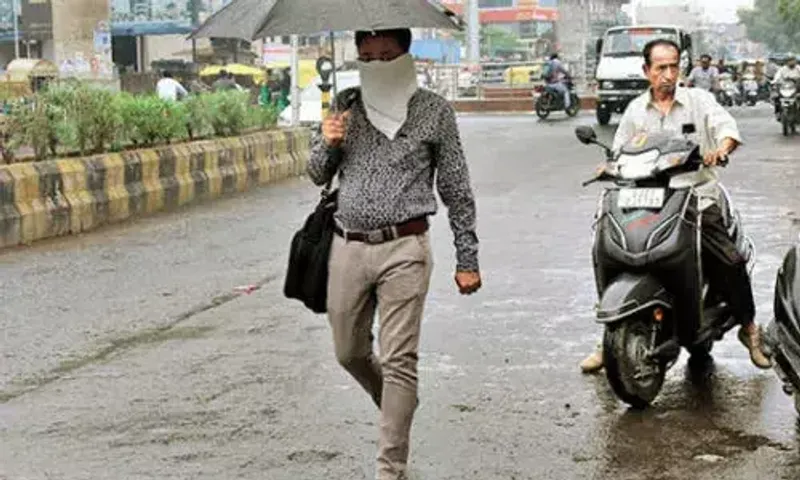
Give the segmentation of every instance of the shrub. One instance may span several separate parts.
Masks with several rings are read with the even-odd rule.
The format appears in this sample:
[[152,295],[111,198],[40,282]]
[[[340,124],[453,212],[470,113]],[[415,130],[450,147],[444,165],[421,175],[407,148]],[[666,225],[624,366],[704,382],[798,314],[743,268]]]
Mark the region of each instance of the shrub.
[[248,112],[250,105],[250,97],[249,93],[232,90],[217,92],[209,96],[209,106],[211,117],[211,124],[213,131],[216,136],[232,136],[240,134],[247,127]]
[[128,145],[147,147],[157,144],[216,136],[229,136],[238,135],[251,128],[266,129],[276,125],[279,114],[275,106],[259,106],[251,103],[249,93],[244,91],[230,91],[193,95],[179,102],[164,101],[153,95],[134,95],[118,92],[76,81],[68,81],[52,84],[27,100],[14,102],[9,113],[10,151],[23,146],[33,147],[37,161],[58,154],[59,145],[78,152],[83,155],[121,149]]
[[186,138],[186,110],[184,106],[176,103],[165,101],[155,96],[135,96],[127,94],[120,94],[118,98],[119,107],[124,126],[122,131],[125,138],[137,146],[151,146],[161,142],[169,143],[174,140]]

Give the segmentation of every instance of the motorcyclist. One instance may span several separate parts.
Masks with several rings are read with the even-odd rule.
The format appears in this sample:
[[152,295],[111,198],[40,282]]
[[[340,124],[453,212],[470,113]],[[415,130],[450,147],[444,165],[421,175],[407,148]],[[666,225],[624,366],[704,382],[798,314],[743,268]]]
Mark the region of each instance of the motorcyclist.
[[562,94],[564,98],[564,102],[565,110],[569,110],[571,103],[571,97],[567,81],[569,78],[569,74],[561,62],[558,53],[553,53],[545,66],[545,69],[543,77],[548,87]]
[[[780,83],[784,80],[793,80],[797,81],[800,80],[800,68],[797,68],[797,59],[793,54],[787,61],[785,65],[778,70],[773,80],[773,85],[780,86]],[[775,113],[778,118],[780,118],[781,108],[780,97],[775,94],[774,101]]]
[[[651,86],[649,90],[631,103],[624,113],[614,139],[613,149],[617,152],[629,141],[641,133],[672,131],[680,136],[684,125],[693,124],[705,165],[711,168],[738,147],[741,141],[735,119],[707,92],[699,89],[678,87],[680,51],[678,45],[669,40],[659,39],[648,43],[644,50],[645,65],[644,70]],[[706,274],[712,283],[724,296],[742,326],[739,331],[739,339],[749,351],[752,362],[760,368],[769,368],[772,363],[762,350],[761,330],[755,322],[755,306],[746,262],[728,233],[718,201],[721,194],[714,169],[705,167],[698,171],[682,174],[674,178],[673,182],[694,186],[699,197],[699,207],[703,210],[702,239],[704,262],[708,267]],[[598,371],[603,367],[602,346],[579,364],[584,373]]]
[[712,60],[710,55],[705,54],[701,56],[700,65],[692,69],[688,78],[687,79],[689,86],[699,88],[708,91],[713,91],[718,89],[719,72],[716,67],[711,65]]

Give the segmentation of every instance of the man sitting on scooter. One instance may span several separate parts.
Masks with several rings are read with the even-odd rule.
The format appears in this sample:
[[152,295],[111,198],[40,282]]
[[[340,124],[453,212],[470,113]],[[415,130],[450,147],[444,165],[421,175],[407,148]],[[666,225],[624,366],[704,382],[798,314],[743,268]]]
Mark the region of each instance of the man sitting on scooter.
[[[678,87],[680,53],[678,45],[669,40],[659,39],[648,43],[644,49],[644,71],[651,85],[648,91],[630,103],[622,118],[614,139],[613,148],[617,153],[629,141],[639,134],[669,130],[680,136],[685,125],[694,125],[696,136],[706,166],[713,167],[735,150],[742,142],[735,120],[706,90]],[[709,167],[686,175],[684,180],[695,187],[702,212],[702,247],[709,270],[707,274],[710,281],[724,296],[742,326],[737,336],[749,351],[751,360],[759,368],[771,368],[771,362],[762,350],[761,330],[755,322],[755,307],[746,259],[739,252],[726,227],[723,213],[718,203],[721,194],[715,171]],[[581,369],[587,373],[600,370],[603,366],[602,347],[581,362]]]
[[[787,80],[792,80],[796,81],[800,80],[800,68],[797,68],[797,58],[794,56],[790,56],[785,65],[778,70],[773,81],[773,85],[779,87],[782,81]],[[773,100],[774,100],[775,113],[777,118],[780,119],[781,108],[780,95],[775,95]]]
[[711,65],[712,57],[704,53],[701,57],[700,65],[693,69],[687,79],[689,86],[699,88],[708,91],[715,91],[718,87],[718,82],[719,72],[716,67]]
[[548,87],[562,94],[564,98],[564,104],[565,110],[569,110],[571,103],[571,98],[569,89],[565,81],[569,78],[569,74],[559,59],[559,55],[557,53],[553,53],[545,67],[545,71],[543,76]]

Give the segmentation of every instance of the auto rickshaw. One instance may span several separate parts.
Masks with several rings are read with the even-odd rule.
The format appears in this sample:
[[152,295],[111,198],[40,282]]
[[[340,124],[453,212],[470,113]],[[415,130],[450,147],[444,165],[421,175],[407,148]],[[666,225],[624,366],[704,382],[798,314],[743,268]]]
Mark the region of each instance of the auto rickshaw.
[[16,99],[28,97],[39,91],[49,82],[59,78],[59,71],[57,66],[53,63],[47,60],[22,58],[11,61],[7,67],[5,73],[0,80],[0,101],[6,103]]

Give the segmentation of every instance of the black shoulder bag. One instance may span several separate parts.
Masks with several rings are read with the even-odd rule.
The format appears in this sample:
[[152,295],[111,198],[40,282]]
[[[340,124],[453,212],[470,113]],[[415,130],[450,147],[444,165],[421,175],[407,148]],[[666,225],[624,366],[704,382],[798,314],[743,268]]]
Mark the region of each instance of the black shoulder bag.
[[[335,227],[334,216],[338,206],[338,189],[331,190],[335,173],[321,193],[321,198],[315,209],[306,219],[303,226],[293,237],[290,247],[288,267],[285,279],[284,294],[287,298],[299,300],[314,313],[321,314],[327,312],[328,264]],[[360,92],[357,88],[342,92],[342,98],[336,107],[346,110],[358,99]],[[340,151],[330,153],[342,155]],[[342,160],[338,158],[337,165]]]

